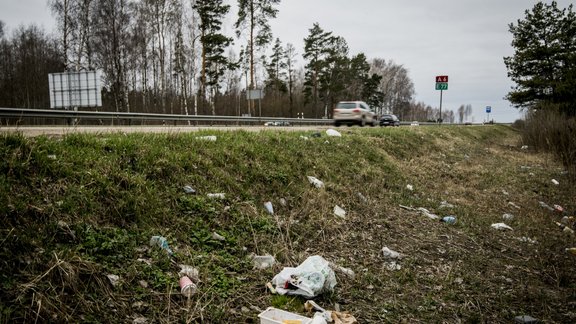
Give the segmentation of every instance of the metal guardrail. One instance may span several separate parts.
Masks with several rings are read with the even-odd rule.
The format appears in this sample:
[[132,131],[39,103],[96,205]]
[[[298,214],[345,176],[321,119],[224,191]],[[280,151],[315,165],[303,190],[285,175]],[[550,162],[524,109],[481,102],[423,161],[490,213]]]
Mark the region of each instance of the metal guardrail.
[[[204,124],[219,123],[235,123],[247,125],[262,125],[267,122],[286,122],[296,125],[333,125],[333,119],[314,119],[271,117],[254,117],[232,116],[202,115],[162,114],[150,113],[103,112],[91,111],[78,111],[68,110],[46,109],[8,108],[0,107],[0,118],[38,118],[92,120],[127,120],[131,122],[156,121],[161,121],[165,122],[169,121],[176,122],[180,121],[189,122],[200,122]],[[462,124],[442,124],[431,122],[419,122],[418,125],[464,125]],[[410,126],[412,122],[401,122],[401,126]],[[482,125],[482,123],[475,123],[472,125]],[[511,123],[494,123],[508,125]]]
[[231,122],[247,124],[262,124],[266,122],[287,122],[293,124],[303,124],[328,125],[334,122],[330,119],[310,119],[292,118],[270,117],[253,117],[231,116],[201,115],[158,114],[152,113],[102,112],[64,110],[42,109],[8,108],[0,107],[0,117],[9,118],[45,118],[68,119],[113,120],[150,121],[184,121],[209,123],[212,122]]

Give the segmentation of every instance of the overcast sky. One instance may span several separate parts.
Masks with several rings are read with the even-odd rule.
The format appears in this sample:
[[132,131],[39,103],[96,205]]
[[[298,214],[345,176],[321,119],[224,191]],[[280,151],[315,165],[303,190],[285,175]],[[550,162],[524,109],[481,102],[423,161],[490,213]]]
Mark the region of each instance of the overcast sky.
[[[442,110],[455,110],[462,104],[471,104],[474,112],[473,122],[482,122],[487,118],[485,106],[493,107],[489,118],[499,122],[511,122],[520,117],[520,113],[503,98],[513,85],[507,76],[507,71],[502,58],[513,54],[512,37],[508,30],[508,24],[524,18],[524,11],[533,8],[536,0],[296,0],[282,0],[277,18],[271,21],[273,34],[284,43],[293,43],[301,57],[303,50],[303,39],[308,36],[309,30],[316,21],[321,28],[345,39],[352,55],[362,52],[370,59],[379,58],[390,60],[405,67],[414,83],[416,92],[415,99],[435,107],[440,106],[440,91],[435,90],[435,75],[449,75],[449,89],[443,92]],[[34,23],[49,31],[53,30],[54,22],[45,0],[0,0],[0,20],[4,21],[9,32],[21,24],[27,25]],[[569,0],[557,0],[559,7],[564,8],[574,2]],[[226,28],[232,37],[232,28]],[[236,1],[226,0],[233,5]]]

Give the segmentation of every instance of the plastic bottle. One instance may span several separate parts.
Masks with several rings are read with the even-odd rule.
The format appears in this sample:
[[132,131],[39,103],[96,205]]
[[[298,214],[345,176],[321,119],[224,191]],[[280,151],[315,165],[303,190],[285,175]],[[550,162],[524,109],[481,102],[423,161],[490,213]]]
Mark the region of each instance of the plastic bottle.
[[441,222],[444,222],[448,224],[455,224],[456,222],[456,217],[454,216],[446,216],[441,219]]

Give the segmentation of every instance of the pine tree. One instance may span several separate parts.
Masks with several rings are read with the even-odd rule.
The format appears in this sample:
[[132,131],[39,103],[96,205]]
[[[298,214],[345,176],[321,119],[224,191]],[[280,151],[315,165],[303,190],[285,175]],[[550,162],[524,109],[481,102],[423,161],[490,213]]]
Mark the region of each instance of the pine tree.
[[557,3],[554,1],[549,4],[538,2],[531,11],[526,10],[524,19],[509,25],[509,30],[513,36],[512,46],[516,49],[514,55],[503,58],[508,70],[508,75],[516,84],[515,88],[507,95],[507,99],[518,107],[525,108],[534,107],[539,103],[546,102],[558,105],[565,112],[571,115],[576,115],[576,15],[571,4],[567,9],[559,9]]

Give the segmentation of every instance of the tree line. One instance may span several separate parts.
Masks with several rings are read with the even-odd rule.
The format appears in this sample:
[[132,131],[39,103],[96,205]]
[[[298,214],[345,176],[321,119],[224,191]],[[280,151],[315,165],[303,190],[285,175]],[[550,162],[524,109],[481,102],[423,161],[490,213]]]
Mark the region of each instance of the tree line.
[[[363,100],[380,113],[388,112],[397,114],[403,120],[436,120],[441,117],[445,121],[452,122],[457,118],[451,110],[443,111],[440,117],[437,108],[414,100],[414,85],[405,66],[382,58],[368,58],[362,53],[352,55],[345,39],[324,29],[316,22],[304,38],[304,48],[300,49],[273,36],[269,22],[277,16],[280,0],[236,0],[237,15],[233,20],[234,36],[222,33],[231,8],[224,0],[48,0],[54,19],[58,22],[55,36],[35,26],[20,26],[8,36],[0,20],[0,107],[49,108],[48,73],[71,71],[102,70],[103,74],[103,107],[97,108],[105,111],[213,115],[241,115],[281,117],[331,118],[332,107],[340,100]],[[264,94],[261,100],[247,100],[248,94],[261,89]],[[299,58],[304,61],[304,66],[298,66]]]

